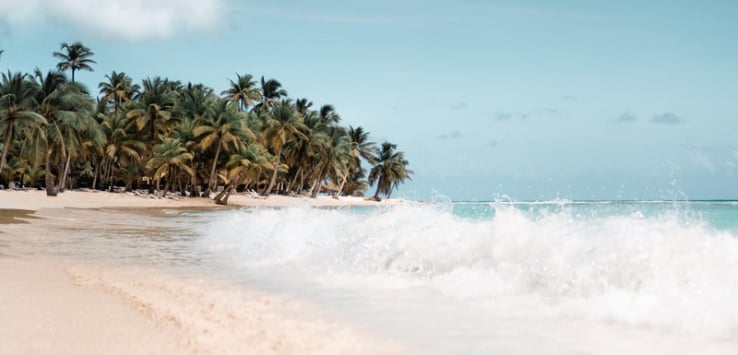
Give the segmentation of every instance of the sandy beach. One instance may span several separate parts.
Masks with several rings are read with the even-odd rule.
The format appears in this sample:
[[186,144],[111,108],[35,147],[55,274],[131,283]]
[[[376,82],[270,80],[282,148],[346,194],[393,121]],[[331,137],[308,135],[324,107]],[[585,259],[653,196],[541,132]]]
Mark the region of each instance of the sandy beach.
[[[122,193],[68,191],[54,198],[46,197],[44,191],[0,191],[0,290],[0,352],[16,354],[274,354],[347,354],[404,353],[398,347],[366,331],[324,314],[320,307],[288,296],[248,289],[232,283],[195,274],[172,273],[132,263],[121,265],[105,260],[105,256],[89,258],[75,250],[85,247],[81,236],[88,229],[97,229],[145,232],[154,228],[149,225],[140,226],[136,216],[167,208],[217,208],[211,200],[198,198],[161,199]],[[293,205],[330,206],[377,205],[377,203],[354,198],[333,199],[327,196],[316,199],[273,196],[266,199],[235,195],[228,204],[239,207],[262,206],[276,207]],[[396,200],[381,204],[402,203]]]

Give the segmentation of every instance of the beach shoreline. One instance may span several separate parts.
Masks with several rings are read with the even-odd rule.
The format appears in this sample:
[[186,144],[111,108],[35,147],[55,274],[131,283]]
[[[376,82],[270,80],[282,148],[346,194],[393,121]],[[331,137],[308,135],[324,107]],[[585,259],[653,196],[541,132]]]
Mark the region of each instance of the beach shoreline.
[[91,190],[68,190],[56,196],[50,197],[42,190],[0,190],[0,209],[29,210],[35,211],[45,208],[207,208],[242,207],[284,207],[306,205],[313,207],[344,207],[367,206],[388,206],[408,203],[402,199],[385,199],[381,201],[373,201],[362,197],[344,196],[337,198],[326,196],[319,196],[315,198],[304,196],[271,195],[267,197],[257,196],[246,194],[234,194],[230,196],[227,206],[217,205],[210,198],[184,197],[175,197],[171,195],[163,198],[158,195],[141,194],[129,192],[116,193]]
[[[373,354],[379,346],[383,353],[404,353],[395,347],[344,322],[326,316],[320,307],[293,297],[269,293],[219,280],[208,275],[175,273],[146,264],[128,263],[117,265],[119,261],[105,257],[88,258],[86,252],[73,251],[86,242],[78,235],[97,229],[101,234],[134,230],[138,233],[156,233],[156,214],[149,213],[152,209],[224,209],[211,200],[202,198],[152,198],[123,193],[68,191],[55,197],[47,197],[44,191],[28,190],[24,191],[0,191],[0,305],[0,345],[10,353],[57,354],[207,354],[228,353],[251,354]],[[298,205],[321,207],[379,205],[375,202],[352,199],[321,197],[316,199],[273,196],[265,199],[234,195],[229,202],[231,207],[284,207]],[[140,226],[142,219],[148,219],[144,226]]]

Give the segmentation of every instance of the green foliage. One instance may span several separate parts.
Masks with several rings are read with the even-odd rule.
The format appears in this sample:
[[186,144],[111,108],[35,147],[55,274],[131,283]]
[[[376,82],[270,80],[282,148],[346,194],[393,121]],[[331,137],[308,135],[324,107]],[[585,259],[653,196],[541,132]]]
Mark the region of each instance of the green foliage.
[[[99,96],[94,99],[83,86],[74,82],[75,72],[81,70],[93,71],[94,53],[79,42],[61,44],[61,50],[52,54],[59,60],[56,69],[45,73],[38,69],[32,74],[6,72],[0,82],[0,183],[13,179],[28,184],[45,185],[50,196],[62,191],[64,187],[82,184],[101,189],[123,183],[127,188],[149,184],[152,188],[165,181],[165,190],[198,191],[204,186],[213,191],[219,184],[228,184],[228,194],[237,188],[256,189],[267,195],[273,192],[317,195],[321,190],[329,190],[338,195],[362,195],[372,183],[377,183],[377,194],[388,195],[412,174],[402,153],[395,151],[396,145],[385,143],[379,151],[362,127],[341,127],[341,117],[332,105],[323,105],[314,110],[312,102],[305,98],[290,100],[280,82],[274,79],[255,80],[252,74],[238,74],[217,97],[215,90],[202,84],[188,83],[157,77],[143,79],[139,84],[124,72],[112,71],[98,84]],[[373,165],[367,179],[363,162]],[[63,73],[71,71],[71,81]]]

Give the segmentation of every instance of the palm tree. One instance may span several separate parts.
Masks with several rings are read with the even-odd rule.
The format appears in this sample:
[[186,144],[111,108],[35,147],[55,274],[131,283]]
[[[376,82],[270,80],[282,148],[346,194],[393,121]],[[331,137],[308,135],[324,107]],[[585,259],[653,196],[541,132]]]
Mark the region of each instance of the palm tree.
[[2,155],[0,155],[0,175],[5,166],[8,151],[13,143],[13,138],[16,131],[25,127],[42,125],[46,123],[45,119],[33,110],[35,103],[35,96],[39,87],[29,80],[26,74],[8,72],[3,74],[0,84],[0,124],[4,125]]
[[179,140],[175,138],[165,138],[158,144],[154,145],[152,158],[147,163],[146,167],[153,171],[152,178],[157,180],[157,187],[162,176],[167,178],[162,197],[166,196],[172,181],[177,174],[176,171],[181,170],[190,175],[195,174],[189,164],[192,160],[193,156],[187,150]]
[[[349,172],[348,181],[359,182],[357,181],[365,176],[365,172],[361,164],[361,160],[362,158],[370,164],[374,164],[375,160],[375,154],[377,150],[376,143],[368,141],[369,133],[360,126],[356,128],[349,126],[348,135],[351,142],[351,159],[348,166]],[[338,192],[340,193],[346,182],[345,180]]]
[[299,113],[305,115],[308,111],[313,105],[313,102],[305,98],[300,98],[302,99],[297,99],[295,103],[296,109]]
[[236,81],[230,80],[230,88],[221,92],[222,95],[238,105],[239,111],[247,111],[250,106],[255,102],[261,100],[262,96],[261,89],[254,87],[257,83],[253,80],[253,76],[248,74],[242,75],[236,74],[237,78]]
[[287,91],[283,89],[281,83],[274,79],[265,80],[263,76],[261,78],[261,102],[254,109],[261,110],[265,110],[270,109],[274,102],[275,102],[283,97],[287,97]]
[[369,174],[369,184],[372,185],[377,181],[377,189],[372,199],[379,200],[379,194],[383,193],[389,198],[393,189],[395,188],[406,179],[410,179],[410,175],[414,174],[412,170],[407,169],[408,162],[404,157],[404,153],[395,151],[396,145],[388,142],[384,142],[375,157],[376,164],[371,170]]
[[111,186],[114,182],[115,171],[118,169],[128,174],[137,171],[134,167],[139,167],[143,154],[146,149],[146,144],[142,141],[138,140],[133,134],[128,132],[127,127],[127,121],[123,115],[102,115],[102,126],[108,141],[103,147],[103,160],[101,164],[102,170],[102,181],[104,186]]
[[351,160],[351,142],[344,128],[330,126],[326,133],[328,139],[327,144],[324,144],[318,155],[318,171],[312,191],[311,197],[316,197],[320,191],[322,182],[328,177],[332,178],[334,185],[339,186],[334,197],[337,197],[340,191],[348,178],[349,171],[348,167]]
[[[47,121],[46,140],[46,155],[50,159],[53,153],[57,153],[60,161],[59,170],[59,187],[62,193],[72,164],[72,157],[85,153],[85,147],[102,147],[105,139],[104,132],[92,115],[93,103],[86,93],[77,85],[68,83],[63,73],[59,72],[50,72],[45,75],[37,68],[35,75],[40,87],[37,97],[39,104],[38,111]],[[55,187],[47,185],[47,195],[56,195]],[[49,159],[46,165],[47,179],[50,179],[51,163]]]
[[129,102],[137,94],[140,89],[140,86],[132,83],[132,79],[123,72],[118,73],[114,71],[110,74],[104,77],[108,80],[105,82],[100,82],[98,86],[100,90],[100,94],[103,95],[101,99],[107,103],[113,103],[115,113],[117,116],[118,111],[123,104]]
[[208,190],[211,191],[217,186],[217,181],[216,168],[220,157],[220,153],[224,150],[229,153],[242,147],[244,138],[254,138],[253,134],[249,129],[242,124],[245,122],[245,114],[236,110],[236,105],[231,105],[227,99],[214,99],[211,102],[201,124],[193,129],[193,134],[201,140],[199,146],[203,151],[215,146],[216,151],[213,159],[208,186]]
[[73,84],[75,81],[75,72],[78,70],[82,70],[93,71],[91,64],[97,64],[94,60],[90,59],[94,54],[91,50],[80,42],[75,42],[70,45],[64,41],[61,45],[61,50],[65,52],[53,52],[53,56],[62,60],[57,64],[57,68],[62,71],[70,69],[71,71],[71,80]]
[[237,151],[230,155],[226,166],[228,169],[228,175],[229,182],[226,188],[214,198],[216,204],[226,205],[230,194],[250,175],[257,181],[259,177],[259,172],[263,169],[274,169],[270,162],[269,155],[266,149],[260,144],[256,142],[244,145]]
[[278,172],[281,160],[282,151],[285,145],[288,141],[300,138],[306,139],[307,138],[303,132],[304,124],[300,115],[298,114],[290,100],[283,100],[276,103],[270,113],[269,120],[265,129],[262,133],[262,138],[266,146],[273,150],[275,159],[273,173],[269,184],[263,193],[266,197],[270,194],[275,185]]
[[335,110],[332,105],[323,105],[320,110],[320,117],[322,122],[327,125],[335,125],[342,119]]
[[172,90],[172,84],[167,80],[163,80],[156,76],[153,80],[148,78],[143,80],[143,91],[139,96],[125,116],[137,127],[138,131],[146,130],[152,143],[158,139],[160,134],[166,131],[166,124],[170,119],[178,96],[176,91]]

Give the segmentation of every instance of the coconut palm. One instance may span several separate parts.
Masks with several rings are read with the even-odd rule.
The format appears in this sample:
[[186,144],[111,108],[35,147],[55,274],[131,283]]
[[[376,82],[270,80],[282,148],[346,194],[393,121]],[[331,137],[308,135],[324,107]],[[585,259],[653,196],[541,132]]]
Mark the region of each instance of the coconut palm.
[[114,107],[114,111],[116,115],[123,104],[129,102],[137,94],[140,89],[140,86],[132,83],[132,79],[123,72],[118,73],[114,71],[110,74],[105,76],[107,81],[98,83],[99,91],[102,96],[101,100],[107,103],[112,103]]
[[265,146],[269,147],[274,153],[274,167],[272,176],[269,184],[263,193],[266,197],[270,194],[275,185],[277,176],[281,161],[283,148],[288,141],[300,138],[307,139],[303,131],[305,127],[301,116],[298,114],[290,100],[282,100],[275,103],[272,109],[269,113],[269,119],[266,127],[262,133],[262,138]]
[[257,83],[253,80],[253,76],[249,74],[242,75],[236,74],[237,78],[236,81],[230,80],[230,85],[229,89],[222,91],[221,94],[223,97],[228,99],[237,105],[239,111],[246,111],[256,102],[262,99],[262,93],[260,88],[255,87]]
[[126,116],[135,127],[141,132],[146,131],[148,138],[152,143],[158,139],[161,134],[166,132],[167,122],[171,119],[178,93],[172,89],[172,84],[168,80],[164,80],[159,77],[153,79],[148,78],[143,80],[143,90],[132,105]]
[[91,50],[80,42],[75,42],[70,45],[64,41],[61,45],[61,50],[64,52],[53,52],[53,56],[62,60],[57,64],[57,68],[62,71],[67,70],[71,70],[71,80],[73,84],[75,81],[75,72],[78,70],[82,70],[93,71],[92,64],[96,64],[95,60],[90,59],[94,54]]
[[377,181],[377,189],[373,198],[379,201],[379,193],[385,194],[389,198],[393,189],[410,177],[414,171],[407,169],[408,162],[404,157],[403,152],[395,152],[396,144],[392,144],[388,142],[383,142],[380,149],[375,156],[375,165],[371,170],[369,174],[369,184],[372,185]]
[[5,166],[7,154],[14,142],[15,132],[28,127],[40,126],[46,123],[45,119],[33,110],[36,103],[35,98],[38,89],[37,85],[29,79],[26,74],[8,72],[3,74],[0,84],[0,125],[4,127],[2,153],[0,156],[0,174],[2,173]]
[[[216,204],[226,205],[230,194],[246,179],[258,180],[260,171],[275,169],[270,162],[268,150],[257,142],[252,142],[244,145],[237,151],[230,155],[226,167],[228,170],[227,177],[229,180],[228,186],[214,198]],[[247,186],[250,182],[246,181]]]
[[137,139],[134,134],[127,131],[128,121],[122,114],[117,115],[102,115],[102,127],[107,138],[107,142],[103,147],[103,160],[101,164],[102,172],[102,181],[104,186],[112,186],[114,182],[115,173],[118,169],[128,175],[139,170],[139,169],[146,146],[144,142]]
[[255,106],[255,110],[267,110],[272,107],[273,104],[282,98],[287,96],[287,91],[282,88],[282,84],[275,79],[270,79],[265,81],[264,77],[262,75],[261,80],[261,102]]
[[[365,172],[361,164],[361,159],[366,160],[369,164],[373,164],[375,162],[374,155],[377,150],[376,144],[369,141],[369,132],[365,131],[361,126],[355,128],[349,125],[348,134],[351,144],[351,159],[348,166],[349,172],[348,179],[344,181],[339,189],[338,194],[342,191],[347,182],[359,183],[359,179],[361,179],[365,176]],[[362,187],[359,185],[353,187],[352,192]]]
[[201,140],[199,146],[201,150],[207,150],[215,146],[215,154],[211,166],[210,176],[208,186],[209,192],[216,188],[217,182],[216,168],[222,151],[229,153],[242,147],[244,138],[254,138],[253,134],[248,128],[243,125],[245,121],[245,113],[239,112],[235,105],[231,105],[227,99],[214,99],[210,103],[201,124],[193,129],[193,134]]
[[[102,146],[105,139],[104,133],[98,123],[93,117],[93,103],[86,93],[77,85],[67,83],[66,78],[62,72],[50,72],[45,75],[38,68],[35,73],[35,78],[39,83],[39,91],[37,97],[39,104],[38,111],[47,121],[46,138],[47,157],[50,159],[55,152],[61,163],[58,168],[60,190],[62,193],[72,165],[72,158],[84,153],[86,147],[95,146]],[[47,195],[56,195],[55,186],[47,186]],[[47,178],[51,171],[51,161],[46,164]]]
[[320,110],[320,117],[322,122],[327,125],[336,125],[341,119],[340,114],[339,116],[332,105],[323,105]]
[[153,146],[151,159],[147,162],[146,167],[153,171],[152,178],[156,181],[158,186],[162,177],[166,177],[166,182],[162,196],[165,197],[168,190],[178,171],[183,171],[190,175],[194,174],[193,170],[190,166],[193,157],[178,139],[174,138],[164,138],[161,142]]
[[311,197],[315,197],[320,193],[321,185],[329,176],[332,179],[335,186],[339,186],[334,197],[336,198],[348,178],[349,172],[349,164],[352,159],[351,154],[351,143],[347,133],[343,128],[330,126],[325,134],[328,138],[327,144],[323,144],[318,154],[318,167],[313,188],[312,187]]

